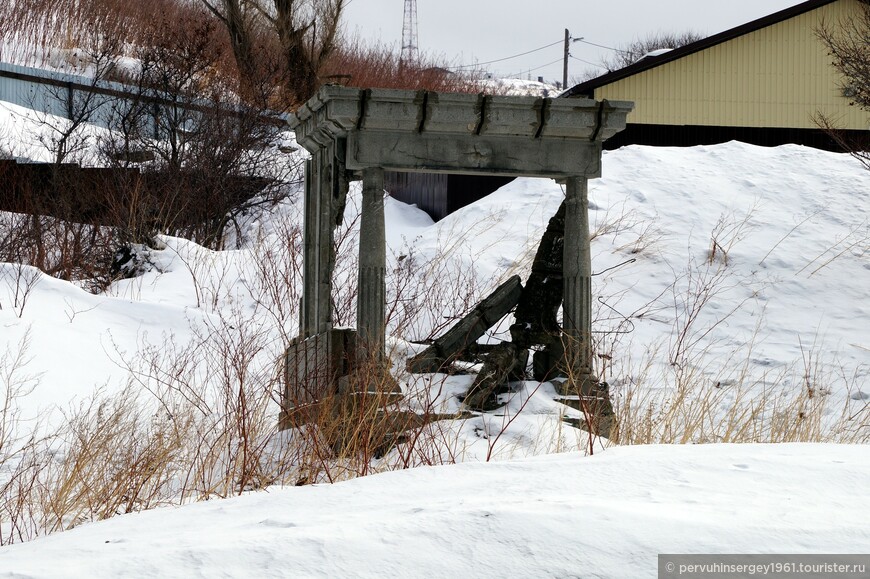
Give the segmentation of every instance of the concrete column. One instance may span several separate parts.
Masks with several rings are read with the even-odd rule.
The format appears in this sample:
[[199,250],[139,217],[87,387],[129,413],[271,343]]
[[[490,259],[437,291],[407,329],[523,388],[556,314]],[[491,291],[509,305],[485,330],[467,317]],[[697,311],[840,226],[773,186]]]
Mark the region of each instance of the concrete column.
[[335,160],[329,149],[312,153],[312,159],[306,162],[305,179],[304,225],[303,236],[303,292],[300,316],[300,333],[304,338],[332,330],[332,309],[331,304],[332,282],[332,273],[334,266],[334,221],[333,198],[335,179]]
[[334,146],[327,146],[319,155],[317,194],[317,226],[318,236],[316,249],[317,255],[317,292],[315,300],[315,318],[316,334],[327,332],[332,329],[332,276],[335,260],[334,239],[333,198],[335,182],[335,169]]
[[595,382],[592,365],[591,318],[591,255],[588,213],[588,194],[587,179],[583,177],[572,177],[566,180],[566,209],[564,239],[563,272],[564,299],[563,306],[563,327],[565,335],[565,360],[570,376],[576,379],[573,388],[588,386],[588,382]]
[[300,336],[309,337],[316,333],[317,257],[318,222],[318,192],[317,181],[318,153],[315,153],[305,164],[304,216],[303,231],[303,286],[300,311]]
[[378,361],[382,361],[384,354],[385,330],[385,277],[386,259],[384,205],[384,171],[380,168],[371,168],[363,170],[363,193],[360,229],[357,311],[357,324],[361,353]]

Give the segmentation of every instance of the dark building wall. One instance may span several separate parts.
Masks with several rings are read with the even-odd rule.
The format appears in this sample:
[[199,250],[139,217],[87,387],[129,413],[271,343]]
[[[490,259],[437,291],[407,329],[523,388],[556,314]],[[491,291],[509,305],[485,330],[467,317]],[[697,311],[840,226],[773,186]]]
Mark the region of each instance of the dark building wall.
[[447,209],[448,214],[479,200],[514,180],[514,177],[491,176],[481,175],[449,175],[448,184]]
[[416,205],[437,221],[457,210],[486,196],[514,179],[510,177],[499,177],[479,175],[433,174],[385,172],[385,189],[395,198],[403,202]]
[[[99,168],[83,167],[73,164],[25,163],[0,159],[0,211],[31,214],[40,214],[89,223],[95,222],[107,225],[124,225],[115,221],[125,215],[130,201],[140,204],[139,211],[148,208],[157,212],[174,203],[192,209],[184,209],[184,214],[176,217],[178,226],[193,224],[190,220],[219,218],[232,208],[260,193],[271,181],[267,179],[238,176],[226,176],[221,179],[220,190],[216,190],[214,178],[203,172],[188,172],[174,173],[150,171],[142,172],[137,168]],[[214,197],[200,205],[184,202],[195,200],[184,198],[205,191],[215,192]]]
[[[634,124],[629,123],[625,129],[604,143],[604,149],[613,150],[625,145],[634,144],[660,146],[687,146],[717,144],[735,140],[761,146],[777,146],[785,144],[797,144],[825,150],[843,152],[842,148],[828,135],[823,131],[818,129],[732,127]],[[843,136],[850,142],[858,142],[862,139],[866,142],[870,134],[866,131],[843,131]]]
[[448,174],[426,174],[395,172],[387,171],[384,176],[385,188],[392,197],[406,203],[415,205],[427,213],[436,221],[447,215],[447,204]]

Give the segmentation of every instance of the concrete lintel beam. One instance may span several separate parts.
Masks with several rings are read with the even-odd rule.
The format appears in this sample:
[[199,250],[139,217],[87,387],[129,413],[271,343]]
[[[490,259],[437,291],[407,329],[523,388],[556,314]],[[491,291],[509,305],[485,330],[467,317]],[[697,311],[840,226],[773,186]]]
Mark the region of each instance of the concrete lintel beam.
[[288,125],[295,131],[298,143],[311,152],[327,146],[329,142],[355,129],[360,117],[363,90],[350,88],[333,86],[325,86],[293,115],[288,118]]
[[428,134],[402,135],[390,132],[375,132],[370,131],[349,134],[346,163],[349,170],[356,171],[371,167],[382,167],[387,170],[400,171],[470,174],[486,173],[495,175],[564,178],[571,176],[582,176],[593,178],[600,176],[601,166],[600,162],[601,146],[599,142],[558,139],[525,139],[519,142],[515,139],[467,136],[448,136]]
[[328,146],[330,141],[352,134],[385,133],[406,137],[420,134],[452,138],[475,137],[499,137],[517,140],[515,146],[525,146],[525,139],[561,142],[601,142],[625,127],[626,117],[633,107],[633,103],[618,101],[597,101],[586,99],[560,99],[494,96],[380,89],[364,90],[327,86],[287,120],[296,133],[298,142],[310,152]]

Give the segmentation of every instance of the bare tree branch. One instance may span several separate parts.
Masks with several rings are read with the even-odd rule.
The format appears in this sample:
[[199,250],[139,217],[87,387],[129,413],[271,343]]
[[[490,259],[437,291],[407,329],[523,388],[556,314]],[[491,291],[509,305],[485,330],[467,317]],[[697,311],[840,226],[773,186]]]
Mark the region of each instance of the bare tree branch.
[[859,0],[859,11],[857,15],[847,17],[835,23],[822,21],[815,31],[817,36],[825,46],[832,59],[832,66],[844,77],[841,85],[843,95],[850,99],[850,103],[865,110],[870,110],[870,0]]
[[[856,15],[846,17],[834,23],[822,21],[814,32],[825,46],[832,59],[831,65],[843,76],[840,85],[843,96],[849,99],[849,104],[870,112],[870,0],[859,0],[859,10]],[[831,118],[819,113],[814,118],[814,122],[842,149],[849,152],[870,171],[870,139],[865,138],[861,140],[841,130]]]
[[207,0],[201,0],[202,4],[206,7],[206,9],[222,22],[226,25],[227,21],[226,17],[215,7]]
[[291,106],[305,101],[313,95],[320,83],[319,76],[324,63],[336,47],[341,17],[347,0],[218,0],[198,0],[219,19],[227,31],[239,73],[241,96],[249,101],[258,94],[258,87],[276,75],[274,68],[260,66],[264,55],[274,46],[280,54],[278,61],[279,77],[284,90],[286,103]]
[[622,46],[611,56],[601,60],[601,65],[609,72],[626,67],[639,61],[652,51],[664,49],[675,49],[705,38],[702,34],[692,31],[687,31],[682,33],[654,33]]

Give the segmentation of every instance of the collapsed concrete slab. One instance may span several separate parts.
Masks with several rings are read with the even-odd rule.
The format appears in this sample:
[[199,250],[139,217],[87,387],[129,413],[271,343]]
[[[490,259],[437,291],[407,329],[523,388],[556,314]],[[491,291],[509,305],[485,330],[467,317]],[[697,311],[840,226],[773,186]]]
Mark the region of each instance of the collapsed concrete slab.
[[443,371],[462,353],[478,340],[491,327],[514,308],[518,302],[523,290],[519,276],[513,276],[496,289],[458,322],[422,352],[408,360],[407,369],[413,373],[431,373]]

